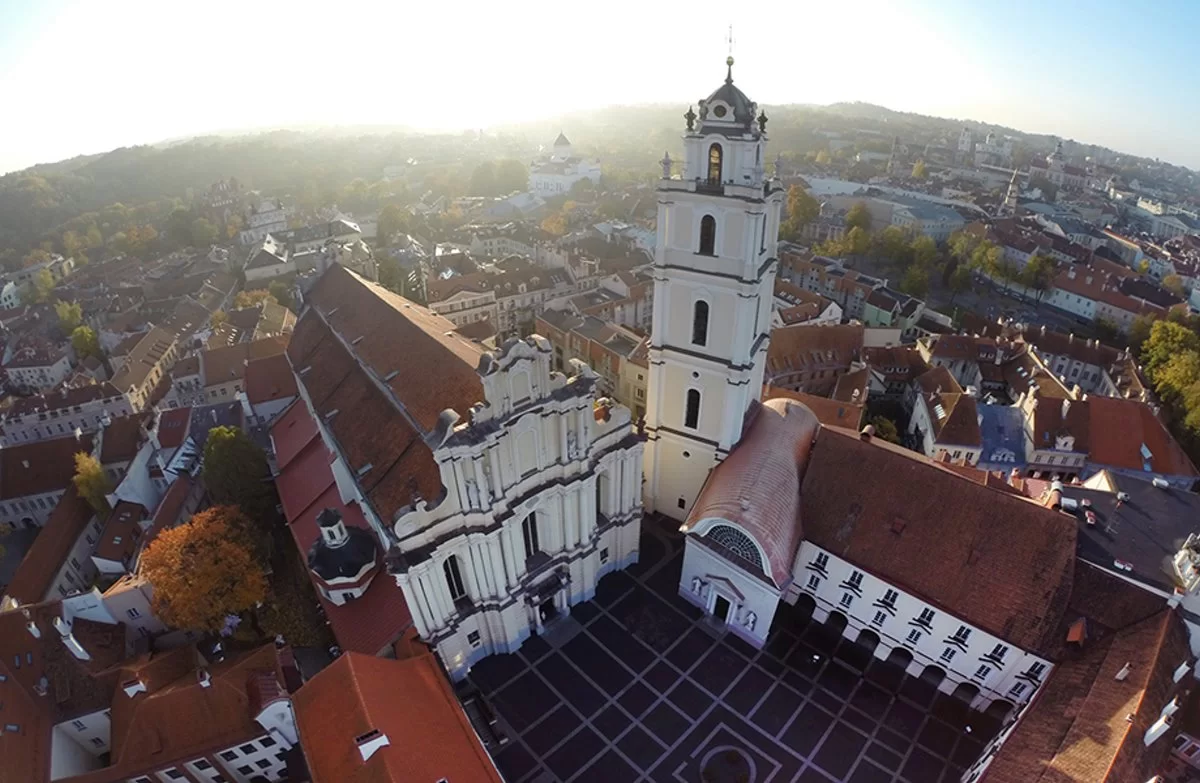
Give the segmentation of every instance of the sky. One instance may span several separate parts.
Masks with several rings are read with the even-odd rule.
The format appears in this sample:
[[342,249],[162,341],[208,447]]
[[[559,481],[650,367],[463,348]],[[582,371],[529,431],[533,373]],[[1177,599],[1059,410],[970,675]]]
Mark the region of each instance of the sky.
[[989,122],[1106,146],[1200,169],[1200,45],[1200,3],[1196,0],[1011,0],[1000,4],[965,0],[788,0],[753,3],[654,0],[586,2],[342,0],[335,2],[231,0],[0,0],[0,96],[6,110],[0,125],[0,173],[76,155],[214,131],[302,125],[393,124],[433,130],[485,128],[611,105],[678,101],[683,106],[713,91],[724,77],[728,25],[733,24],[734,80],[759,104],[863,101],[930,115]]

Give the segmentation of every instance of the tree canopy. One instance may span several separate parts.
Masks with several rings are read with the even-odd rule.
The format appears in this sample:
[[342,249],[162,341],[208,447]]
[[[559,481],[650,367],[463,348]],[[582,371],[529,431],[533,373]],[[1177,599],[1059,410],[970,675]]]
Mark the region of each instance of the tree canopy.
[[72,347],[79,360],[92,356],[102,359],[102,352],[98,337],[95,331],[90,327],[81,325],[72,330],[70,338]]
[[106,496],[112,491],[111,484],[98,459],[90,454],[78,451],[75,455],[75,473],[73,479],[74,484],[79,495],[88,502],[95,512],[102,517],[112,511]]
[[254,555],[254,548],[242,532],[250,523],[238,508],[228,506],[215,506],[199,513],[182,525],[162,531],[147,547],[141,558],[140,571],[153,588],[154,612],[171,627],[216,632],[223,628],[228,617],[251,609],[266,596],[267,580]]
[[925,162],[919,159],[913,165],[911,173],[912,178],[922,180],[926,178],[927,174],[927,170]]
[[864,202],[857,202],[848,209],[844,222],[848,231],[858,227],[869,234],[872,224],[872,218],[867,206]]
[[82,308],[80,304],[76,302],[71,302],[57,301],[54,305],[59,324],[64,333],[70,333],[82,323]]
[[803,188],[796,184],[789,186],[787,204],[787,217],[781,233],[787,238],[792,239],[798,236],[804,227],[818,217],[820,212],[820,203]]
[[236,295],[234,301],[234,308],[238,309],[254,307],[265,301],[269,301],[273,303],[278,303],[276,299],[269,289],[253,289],[251,290],[243,290]]
[[214,503],[236,505],[264,529],[275,518],[276,494],[271,480],[269,467],[263,452],[241,429],[234,427],[216,427],[211,429],[204,451],[203,478]]

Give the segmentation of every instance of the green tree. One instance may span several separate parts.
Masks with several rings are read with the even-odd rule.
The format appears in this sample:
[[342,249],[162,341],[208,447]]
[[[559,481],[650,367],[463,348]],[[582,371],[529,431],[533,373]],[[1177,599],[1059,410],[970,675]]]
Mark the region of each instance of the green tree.
[[95,224],[90,224],[86,230],[85,235],[86,245],[89,249],[103,246],[103,237],[99,229]]
[[33,300],[38,303],[47,302],[55,285],[54,278],[48,269],[40,269],[33,279]]
[[54,305],[59,324],[64,333],[70,333],[82,323],[82,308],[80,304],[76,302],[66,302],[59,300]]
[[869,425],[873,426],[875,430],[875,436],[892,443],[900,444],[900,438],[896,424],[889,418],[882,415],[876,415],[869,420]]
[[1200,381],[1200,351],[1184,351],[1174,355],[1156,371],[1154,382],[1154,389],[1165,402],[1177,409],[1186,409],[1189,393]]
[[269,295],[277,303],[289,308],[293,307],[292,291],[288,285],[278,279],[270,283],[268,287]]
[[210,430],[203,457],[203,479],[214,503],[239,506],[249,517],[264,528],[275,518],[276,495],[271,480],[269,467],[263,451],[240,429],[233,427],[217,427]]
[[789,186],[787,205],[788,216],[784,226],[784,234],[790,239],[796,238],[801,232],[805,226],[817,218],[820,212],[820,203],[803,188],[796,184]]
[[241,291],[235,296],[234,303],[234,309],[239,309],[255,307],[259,304],[265,301],[270,301],[278,303],[276,299],[268,289],[253,289]]
[[176,207],[169,216],[164,226],[164,232],[169,242],[178,247],[188,246],[192,241],[192,233],[191,228],[193,220],[192,211],[182,207]]
[[1172,274],[1163,278],[1162,283],[1163,288],[1181,298],[1186,298],[1187,292],[1181,277],[1178,275]]
[[1037,301],[1039,306],[1042,299],[1046,292],[1052,288],[1057,272],[1057,265],[1053,258],[1040,254],[1034,254],[1020,272],[1018,278],[1020,284],[1036,292]]
[[874,254],[889,261],[898,268],[905,268],[912,262],[913,245],[911,233],[905,229],[897,226],[888,226],[874,236],[873,249]]
[[848,231],[856,227],[860,228],[865,232],[870,233],[872,220],[871,215],[866,204],[860,201],[851,206],[846,215],[845,220],[845,225]]
[[819,165],[829,165],[832,161],[831,157],[827,150],[822,149],[816,153],[815,162]]
[[871,244],[871,239],[867,232],[860,227],[856,226],[848,231],[841,244],[845,254],[852,256],[864,256],[869,252]]
[[85,247],[84,240],[75,230],[65,230],[62,236],[61,242],[65,256],[69,258],[77,256]]
[[81,325],[72,330],[70,338],[72,347],[77,357],[81,360],[90,356],[101,358],[102,353],[97,334],[91,327]]
[[929,267],[935,262],[938,256],[938,250],[936,242],[930,237],[926,235],[921,235],[914,238],[911,244],[911,250],[913,262],[923,267]]
[[211,245],[217,241],[219,237],[219,231],[212,223],[205,218],[199,217],[194,220],[190,226],[191,245],[198,247],[206,247]]
[[929,285],[929,275],[925,268],[914,264],[908,269],[903,278],[900,285],[900,290],[916,298],[921,299],[925,297],[928,291]]
[[1146,372],[1152,382],[1157,383],[1158,373],[1174,356],[1189,352],[1200,352],[1200,336],[1186,327],[1168,320],[1161,320],[1154,323],[1142,348],[1141,359]]
[[969,263],[981,241],[980,237],[967,231],[956,231],[949,237],[948,247],[952,256],[961,262]]
[[970,267],[966,264],[958,263],[949,277],[948,286],[951,292],[949,303],[951,305],[958,294],[968,290],[971,286],[972,276]]
[[377,237],[381,245],[385,246],[391,242],[395,235],[409,232],[410,216],[408,211],[398,204],[392,203],[384,206],[380,213],[377,224]]
[[1143,345],[1149,337],[1155,320],[1151,315],[1140,315],[1135,318],[1130,327],[1128,336],[1130,347],[1134,354],[1140,356],[1142,352]]
[[75,455],[75,471],[73,482],[79,495],[88,502],[95,512],[103,518],[112,510],[106,497],[112,490],[108,477],[98,459],[90,454],[78,451]]
[[919,158],[912,167],[911,176],[914,179],[922,180],[926,178],[927,174],[926,163]]

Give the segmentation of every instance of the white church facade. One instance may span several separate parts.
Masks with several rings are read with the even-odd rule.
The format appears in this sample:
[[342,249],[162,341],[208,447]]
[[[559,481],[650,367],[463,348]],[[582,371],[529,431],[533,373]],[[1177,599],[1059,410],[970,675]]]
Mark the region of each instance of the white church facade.
[[529,184],[529,192],[543,198],[549,198],[568,194],[576,183],[586,179],[596,186],[600,184],[601,170],[599,162],[574,155],[571,144],[561,131],[549,154],[533,162],[530,167]]
[[641,518],[642,441],[633,429],[629,410],[596,395],[597,376],[583,364],[574,363],[568,376],[551,370],[552,346],[539,336],[511,340],[494,352],[457,334],[449,321],[366,280],[335,264],[307,291],[288,352],[304,404],[309,408],[333,457],[331,468],[343,503],[362,514],[379,544],[387,572],[372,576],[372,543],[351,538],[337,517],[317,521],[322,534],[309,558],[325,597],[354,601],[376,579],[395,579],[420,637],[435,648],[453,679],[464,677],[474,662],[489,654],[515,651],[525,639],[569,614],[571,606],[592,597],[600,577],[637,561]]

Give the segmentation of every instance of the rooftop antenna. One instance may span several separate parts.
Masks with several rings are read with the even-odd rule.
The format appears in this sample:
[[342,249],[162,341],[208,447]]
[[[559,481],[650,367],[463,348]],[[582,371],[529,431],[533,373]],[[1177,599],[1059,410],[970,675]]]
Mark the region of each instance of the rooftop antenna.
[[732,83],[732,66],[734,62],[733,54],[734,44],[734,39],[732,29],[732,24],[729,24],[726,40],[728,52],[726,63],[727,63],[727,76],[726,83]]

